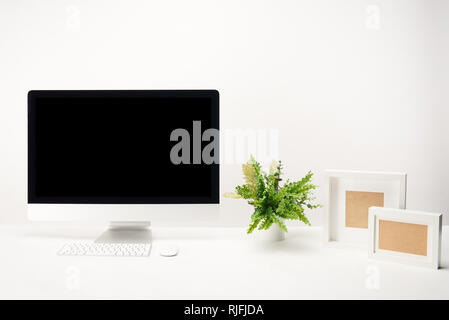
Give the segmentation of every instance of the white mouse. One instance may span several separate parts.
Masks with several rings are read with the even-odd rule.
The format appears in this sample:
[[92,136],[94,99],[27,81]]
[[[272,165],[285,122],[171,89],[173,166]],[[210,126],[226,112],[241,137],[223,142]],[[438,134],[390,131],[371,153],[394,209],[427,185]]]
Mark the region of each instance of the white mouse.
[[172,257],[177,255],[178,253],[178,251],[176,247],[170,246],[165,246],[160,248],[159,249],[159,253],[161,256],[168,257]]

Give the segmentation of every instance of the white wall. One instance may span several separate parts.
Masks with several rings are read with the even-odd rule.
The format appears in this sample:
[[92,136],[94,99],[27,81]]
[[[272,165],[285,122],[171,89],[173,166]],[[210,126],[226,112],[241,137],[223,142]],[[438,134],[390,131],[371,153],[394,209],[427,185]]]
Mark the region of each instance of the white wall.
[[[263,0],[230,0],[80,1],[46,1],[2,0],[0,7],[0,223],[26,223],[26,92],[31,89],[144,89],[167,88],[217,88],[221,94],[221,128],[276,128],[280,130],[280,157],[284,160],[287,176],[299,179],[309,168],[316,172],[316,183],[322,183],[322,171],[327,168],[408,171],[408,208],[446,212],[445,222],[449,222],[449,168],[449,130],[447,125],[449,96],[449,1],[439,0],[341,0]],[[245,225],[251,209],[242,201],[223,199],[222,204],[226,212],[220,223],[224,225]],[[221,188],[225,191],[242,182],[239,165],[223,165]],[[380,8],[380,25],[376,25],[376,19],[371,8]],[[312,223],[321,224],[321,211],[312,216]]]

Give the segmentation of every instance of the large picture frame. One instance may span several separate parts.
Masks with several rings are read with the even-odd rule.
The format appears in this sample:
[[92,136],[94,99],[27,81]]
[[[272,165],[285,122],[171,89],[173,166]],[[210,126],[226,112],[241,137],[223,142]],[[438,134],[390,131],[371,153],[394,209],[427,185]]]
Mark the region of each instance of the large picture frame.
[[379,260],[390,261],[437,269],[439,268],[441,256],[442,214],[398,209],[371,207],[369,210],[369,249],[368,253],[370,258]]
[[378,172],[362,171],[340,170],[326,170],[325,192],[327,193],[325,203],[324,236],[325,243],[329,244],[338,242],[366,246],[368,245],[368,208],[372,206],[385,207],[400,209],[406,209],[406,188],[407,174],[398,172]]

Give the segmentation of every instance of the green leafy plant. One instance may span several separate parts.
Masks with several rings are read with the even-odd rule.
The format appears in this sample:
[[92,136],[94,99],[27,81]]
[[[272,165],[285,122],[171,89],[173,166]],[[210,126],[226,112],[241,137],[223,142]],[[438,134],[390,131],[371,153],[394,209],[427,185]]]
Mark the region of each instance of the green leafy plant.
[[315,199],[312,191],[318,187],[310,182],[313,174],[310,170],[300,181],[292,182],[288,181],[282,186],[280,186],[282,169],[282,162],[273,161],[271,165],[268,173],[263,172],[260,164],[251,156],[250,160],[242,166],[245,184],[237,186],[234,192],[225,193],[224,196],[230,198],[242,198],[248,200],[248,204],[254,206],[254,211],[251,217],[251,221],[247,233],[252,233],[255,229],[262,230],[269,229],[274,223],[287,233],[287,228],[282,220],[299,220],[308,225],[310,225],[308,218],[304,215],[305,208],[314,209],[322,205],[312,203]]

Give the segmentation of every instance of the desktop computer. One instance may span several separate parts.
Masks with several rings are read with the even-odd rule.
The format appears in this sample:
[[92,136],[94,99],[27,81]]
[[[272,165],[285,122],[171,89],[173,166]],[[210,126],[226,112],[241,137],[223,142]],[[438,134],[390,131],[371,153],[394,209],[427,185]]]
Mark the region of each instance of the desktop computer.
[[219,93],[214,90],[35,90],[28,92],[28,215],[30,220],[45,221],[100,221],[109,223],[109,229],[95,241],[96,245],[72,245],[62,253],[69,254],[75,252],[113,254],[117,244],[126,256],[126,248],[143,256],[151,246],[150,224],[164,226],[193,225],[199,221],[215,220],[218,216],[219,192]]

